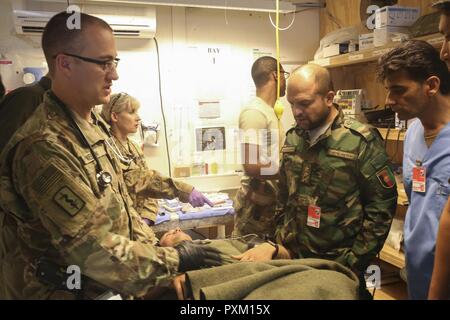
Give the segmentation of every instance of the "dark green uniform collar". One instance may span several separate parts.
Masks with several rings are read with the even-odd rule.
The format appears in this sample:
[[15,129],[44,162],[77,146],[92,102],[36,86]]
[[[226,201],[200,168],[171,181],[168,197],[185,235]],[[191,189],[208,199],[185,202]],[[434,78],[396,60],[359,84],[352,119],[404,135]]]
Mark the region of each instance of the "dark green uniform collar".
[[[337,128],[341,126],[343,124],[344,120],[344,114],[342,110],[338,105],[334,104],[332,105],[338,110],[338,114],[333,121],[332,125],[331,126],[332,130]],[[307,131],[307,130],[302,129],[296,125],[295,128],[296,133],[299,135],[305,134],[303,133]]]
[[[48,118],[50,119],[56,116],[61,117],[67,121],[70,127],[72,127],[72,121],[64,110],[65,107],[70,113],[74,113],[49,89],[44,96],[44,103],[49,107],[48,114]],[[98,130],[91,129],[86,131],[84,127],[83,132],[90,145],[93,145],[104,138],[102,135],[99,135]],[[102,126],[99,126],[100,121],[95,113],[91,110],[91,116],[93,120],[93,124],[103,131],[104,134],[107,134]],[[72,129],[76,131],[76,127]]]
[[[342,110],[338,105],[334,104],[332,105],[338,110],[338,114],[333,121],[331,125],[324,134],[323,134],[316,140],[315,144],[316,144],[322,140],[330,136],[332,131],[342,126],[344,122],[344,114]],[[307,130],[302,129],[297,126],[295,128],[295,132],[301,137],[309,142],[309,135]]]
[[[48,105],[52,107],[52,111],[54,111],[59,115],[65,117],[63,118],[67,118],[67,115],[63,108],[64,108],[70,112],[73,113],[73,111],[69,108],[68,108],[66,104],[50,90],[45,93],[44,99]],[[93,121],[94,124],[97,125],[99,121],[99,117],[94,113],[96,112],[91,111],[91,117]]]

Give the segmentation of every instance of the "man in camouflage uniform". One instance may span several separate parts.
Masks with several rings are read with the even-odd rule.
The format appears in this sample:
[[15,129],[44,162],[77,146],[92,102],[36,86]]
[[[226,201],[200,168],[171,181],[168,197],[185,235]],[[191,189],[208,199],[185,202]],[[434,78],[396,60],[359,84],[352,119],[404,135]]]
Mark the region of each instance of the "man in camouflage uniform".
[[[278,190],[277,183],[279,160],[279,151],[284,139],[284,133],[280,122],[275,113],[274,108],[277,98],[277,60],[272,57],[266,56],[257,59],[252,66],[251,74],[256,87],[256,97],[242,108],[239,118],[239,127],[241,135],[245,175],[242,179],[240,188],[234,200],[235,218],[234,235],[256,234],[262,237],[266,236],[273,237],[274,231],[274,212]],[[284,96],[286,83],[285,76],[288,75],[280,64],[281,77],[280,88],[280,96]]]
[[37,82],[31,85],[20,87],[8,93],[0,103],[0,152],[6,145],[9,140],[17,129],[21,127],[36,109],[43,100],[44,92],[50,89],[51,85],[51,80],[48,74],[44,76]]
[[[23,273],[25,284],[14,283],[15,279],[5,278],[4,265],[14,265],[15,248],[1,247],[1,281],[8,284],[18,296],[7,295],[1,298],[43,299],[52,298],[92,298],[106,288],[127,296],[143,296],[153,286],[167,284],[176,273],[201,267],[221,264],[217,252],[203,246],[184,244],[175,248],[163,248],[155,246],[157,240],[152,231],[141,219],[131,205],[118,160],[107,145],[108,137],[92,110],[95,105],[108,102],[113,80],[117,80],[116,66],[118,61],[112,29],[103,20],[81,13],[81,28],[69,30],[67,26],[70,15],[62,11],[51,19],[44,30],[42,44],[53,82],[51,91],[46,93],[44,101],[26,123],[14,135],[0,156],[0,203],[2,207],[0,233],[15,227],[17,231],[9,243],[16,243],[26,263]],[[83,275],[80,292],[75,293],[52,277],[58,275],[53,269],[66,267],[72,265],[78,266]],[[44,272],[35,272],[42,266],[46,266]]]
[[[51,80],[47,74],[36,83],[18,88],[8,93],[3,99],[0,104],[0,153],[12,136],[26,121],[34,112],[43,100],[44,92],[51,88]],[[17,252],[16,259],[12,259],[15,265],[4,265],[3,269],[6,279],[16,278],[15,283],[23,282],[23,273],[24,261],[20,259],[20,254],[14,240],[16,237],[11,235],[16,233],[15,226],[9,229],[5,227],[0,235],[0,247],[9,248],[15,248]],[[6,295],[1,292],[8,292],[14,288],[6,287],[8,283],[4,283],[0,288],[0,297]],[[0,214],[0,225],[2,225],[1,221],[6,216]],[[8,296],[18,296],[18,294],[14,293]],[[1,251],[6,251],[6,248]],[[11,243],[8,241],[14,241]],[[22,287],[20,284],[18,287]]]
[[[334,260],[352,269],[362,280],[363,274],[369,264],[381,249],[388,234],[396,208],[397,194],[395,179],[389,165],[389,161],[380,138],[371,128],[352,119],[346,119],[341,111],[333,105],[333,93],[329,72],[320,66],[309,64],[296,69],[293,73],[288,84],[288,100],[291,104],[297,126],[288,131],[282,153],[282,161],[280,169],[280,188],[277,206],[276,238],[278,245],[278,250],[269,244],[260,246],[247,252],[241,260],[253,260],[270,259],[274,255],[293,258],[318,258]],[[364,281],[361,289],[365,289]]]

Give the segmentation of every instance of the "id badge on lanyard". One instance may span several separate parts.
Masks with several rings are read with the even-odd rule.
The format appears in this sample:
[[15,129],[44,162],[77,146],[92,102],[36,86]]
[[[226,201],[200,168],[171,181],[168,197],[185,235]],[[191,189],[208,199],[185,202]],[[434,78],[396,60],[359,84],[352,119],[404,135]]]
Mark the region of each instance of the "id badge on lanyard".
[[316,228],[320,228],[320,222],[321,212],[321,208],[315,204],[317,200],[317,198],[315,202],[314,200],[314,204],[310,204],[308,207],[307,226]]
[[425,193],[426,191],[426,169],[423,165],[422,167],[422,162],[417,160],[416,164],[413,168],[412,181],[412,188],[413,192]]

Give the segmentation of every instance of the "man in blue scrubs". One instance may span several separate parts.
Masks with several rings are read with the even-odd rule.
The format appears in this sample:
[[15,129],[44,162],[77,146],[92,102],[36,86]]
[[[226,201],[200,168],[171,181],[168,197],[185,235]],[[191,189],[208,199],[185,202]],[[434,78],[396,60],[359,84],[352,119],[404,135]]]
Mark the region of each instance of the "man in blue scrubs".
[[408,129],[404,140],[403,178],[410,205],[406,216],[404,229],[406,256],[406,262],[409,297],[413,299],[423,299],[427,298],[433,268],[436,239],[439,221],[444,206],[450,193],[450,184],[448,180],[450,173],[450,79],[449,72],[445,63],[441,61],[437,50],[427,43],[422,41],[409,41],[381,57],[378,63],[378,77],[384,84],[387,90],[386,105],[391,106],[401,120],[417,118]]
[[[439,229],[437,238],[435,259],[432,278],[429,292],[428,299],[441,299],[443,300],[450,299],[450,196],[440,219]],[[443,42],[440,54],[443,61],[446,62],[448,68],[450,71],[450,0],[441,0],[432,5],[441,13],[440,17],[439,30],[443,37]]]

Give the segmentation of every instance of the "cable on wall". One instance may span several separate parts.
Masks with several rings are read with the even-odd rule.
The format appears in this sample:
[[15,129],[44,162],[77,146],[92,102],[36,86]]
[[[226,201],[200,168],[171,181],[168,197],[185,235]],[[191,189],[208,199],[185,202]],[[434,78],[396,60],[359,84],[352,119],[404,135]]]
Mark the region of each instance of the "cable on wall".
[[228,0],[225,0],[225,8],[224,12],[226,25],[228,25],[228,15],[227,17],[228,9]]
[[281,83],[280,78],[280,53],[279,34],[279,0],[276,0],[276,49],[277,69],[277,101],[280,97],[280,87]]
[[[278,28],[279,29],[277,30],[285,31],[291,28],[293,24],[295,21],[296,16],[296,12],[294,12],[296,11],[292,12],[293,17],[290,24],[287,27],[283,28]],[[278,27],[274,24],[272,18],[271,13],[269,13],[269,19],[271,23],[274,28],[276,28]],[[303,10],[301,11],[305,11],[307,10]]]
[[167,126],[165,114],[163,106],[162,91],[161,76],[160,57],[158,41],[157,40],[155,36],[153,39],[155,43],[156,47],[157,56],[158,76],[159,91],[160,101],[160,106],[163,119],[164,129],[164,131],[166,146],[167,157],[169,170],[169,177],[172,177],[171,161],[170,156],[168,138],[167,130]]

